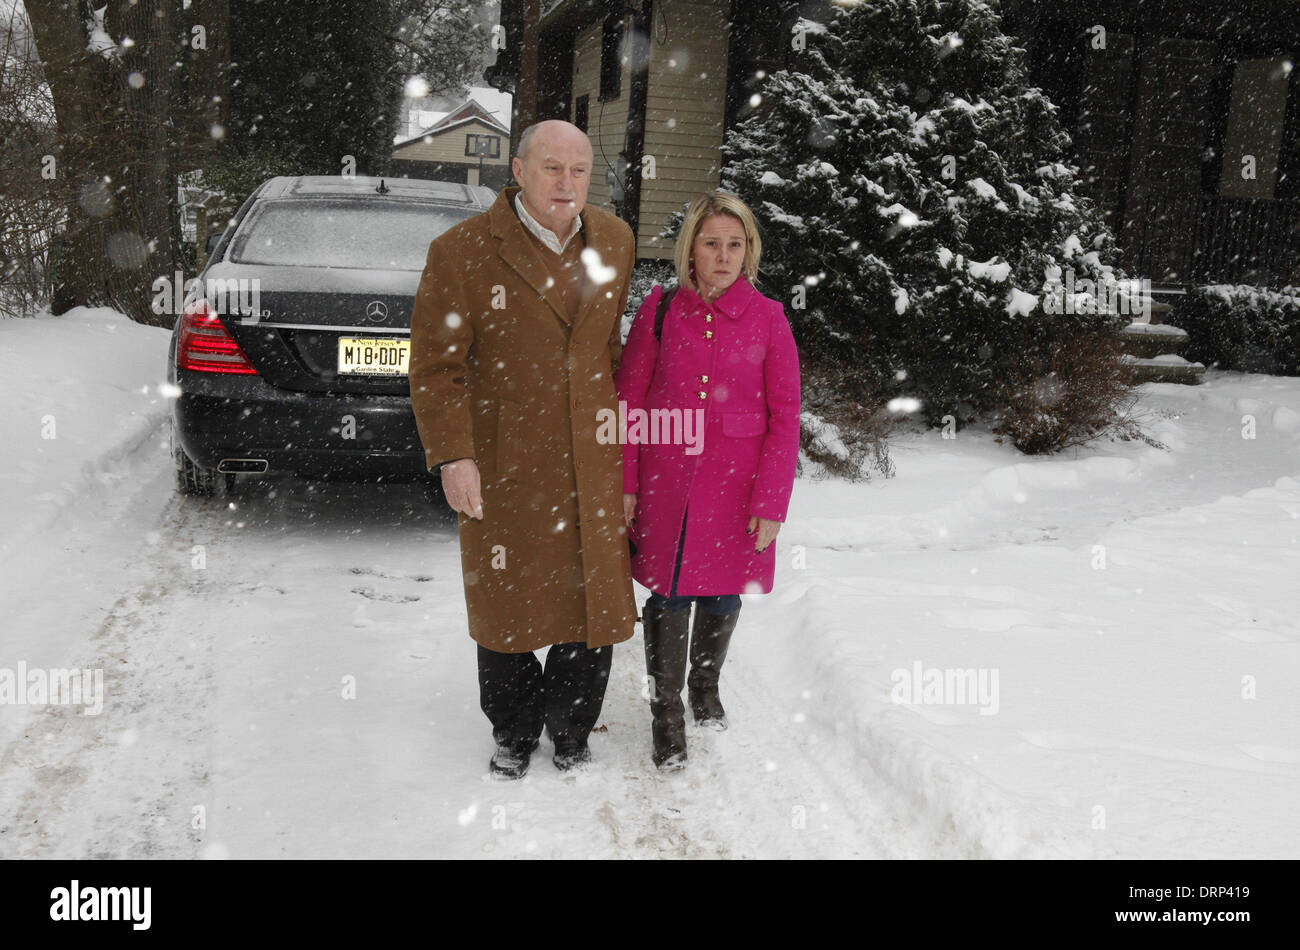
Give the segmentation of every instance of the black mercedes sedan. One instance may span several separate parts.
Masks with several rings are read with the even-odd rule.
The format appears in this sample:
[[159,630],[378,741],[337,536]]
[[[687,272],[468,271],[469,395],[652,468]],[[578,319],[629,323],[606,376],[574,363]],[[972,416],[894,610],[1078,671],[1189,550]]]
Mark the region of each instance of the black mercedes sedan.
[[185,295],[171,338],[169,380],[173,383],[172,448],[179,490],[188,494],[212,495],[221,475],[231,488],[238,473],[280,472],[304,477],[358,480],[429,480],[408,389],[409,329],[414,297],[431,241],[449,227],[488,208],[496,194],[486,187],[407,179],[307,176],[268,179],[250,196],[212,249],[207,265]]

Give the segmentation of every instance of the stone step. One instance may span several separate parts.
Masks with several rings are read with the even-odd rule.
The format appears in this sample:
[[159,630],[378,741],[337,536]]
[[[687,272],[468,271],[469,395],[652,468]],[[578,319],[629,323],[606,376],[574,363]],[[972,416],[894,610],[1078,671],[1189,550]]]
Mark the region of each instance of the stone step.
[[1181,353],[1188,341],[1188,332],[1175,326],[1159,323],[1132,323],[1117,332],[1124,352],[1138,358],[1152,358],[1163,355]]
[[1126,354],[1124,360],[1132,369],[1135,382],[1139,383],[1152,382],[1162,382],[1186,384],[1199,384],[1205,372],[1205,366],[1198,362],[1192,363],[1175,354],[1167,354],[1151,358],[1141,358]]

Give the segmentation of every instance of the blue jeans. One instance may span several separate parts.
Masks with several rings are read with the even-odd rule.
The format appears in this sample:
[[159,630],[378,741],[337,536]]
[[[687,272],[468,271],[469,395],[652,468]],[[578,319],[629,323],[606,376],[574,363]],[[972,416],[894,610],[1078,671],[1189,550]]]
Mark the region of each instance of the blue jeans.
[[683,551],[686,527],[686,519],[684,513],[682,534],[679,540],[677,554],[669,596],[665,597],[652,591],[647,600],[647,606],[673,611],[688,610],[692,602],[697,603],[697,615],[700,611],[717,615],[732,613],[740,608],[741,600],[739,594],[709,596],[695,595],[676,596],[676,589]]

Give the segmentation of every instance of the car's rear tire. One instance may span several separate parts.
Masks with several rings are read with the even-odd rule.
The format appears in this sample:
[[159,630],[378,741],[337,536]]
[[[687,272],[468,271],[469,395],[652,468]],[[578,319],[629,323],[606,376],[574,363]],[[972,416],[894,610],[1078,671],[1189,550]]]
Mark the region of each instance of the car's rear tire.
[[215,494],[217,477],[217,473],[215,469],[198,466],[191,460],[180,445],[173,430],[171,434],[171,446],[175,466],[177,490],[183,494],[202,497],[210,497]]

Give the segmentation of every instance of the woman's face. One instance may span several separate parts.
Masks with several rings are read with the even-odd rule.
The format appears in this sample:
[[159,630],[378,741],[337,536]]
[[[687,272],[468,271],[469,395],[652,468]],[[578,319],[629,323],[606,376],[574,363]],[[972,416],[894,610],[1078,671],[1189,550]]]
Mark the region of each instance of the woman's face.
[[740,275],[747,245],[744,227],[738,219],[726,214],[718,214],[706,218],[698,231],[692,246],[692,254],[695,270],[695,280],[703,296],[713,298],[726,291]]

